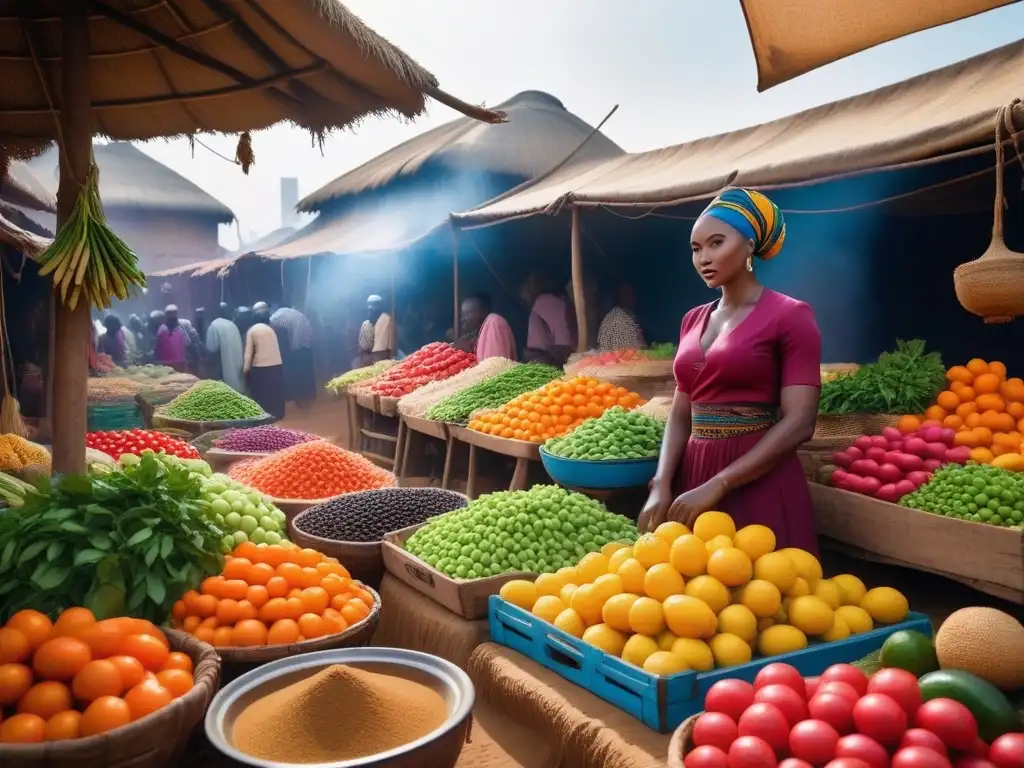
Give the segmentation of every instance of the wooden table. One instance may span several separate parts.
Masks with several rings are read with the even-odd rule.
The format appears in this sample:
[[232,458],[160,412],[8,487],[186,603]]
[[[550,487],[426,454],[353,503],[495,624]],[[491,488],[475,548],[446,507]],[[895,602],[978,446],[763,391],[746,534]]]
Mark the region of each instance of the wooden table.
[[[392,419],[382,414],[379,395],[368,393],[360,393],[355,396],[357,407],[356,421],[358,438],[356,450],[362,455],[374,462],[396,471],[399,463],[399,443],[402,436],[401,425],[397,423],[396,434],[391,434],[381,431],[379,419]],[[376,441],[394,446],[394,454],[390,457],[375,450],[372,441]],[[367,425],[364,411],[369,411],[370,415],[369,425]]]
[[466,495],[471,499],[476,498],[475,490],[477,478],[477,450],[482,449],[494,453],[511,457],[516,460],[514,473],[508,491],[526,490],[529,465],[530,461],[540,462],[539,444],[520,440],[500,438],[461,426],[449,425],[449,432],[459,441],[469,445],[469,467],[467,480]]
[[442,488],[446,489],[450,487],[453,437],[449,434],[449,429],[446,423],[415,416],[404,414],[400,416],[398,452],[395,456],[400,456],[400,463],[396,471],[400,483],[407,473],[411,442],[410,433],[414,432],[446,443],[444,468],[442,478]]

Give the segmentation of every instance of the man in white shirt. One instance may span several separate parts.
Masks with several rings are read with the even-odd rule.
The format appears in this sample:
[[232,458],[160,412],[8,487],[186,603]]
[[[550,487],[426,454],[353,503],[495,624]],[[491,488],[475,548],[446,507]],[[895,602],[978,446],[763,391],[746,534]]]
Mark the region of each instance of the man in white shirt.
[[[383,299],[378,295],[370,295],[367,300],[367,320],[364,326],[368,323],[373,326],[372,345],[368,352],[372,358],[372,362],[394,359],[396,351],[396,338],[394,321],[391,315],[383,311]],[[365,339],[363,329],[360,333],[361,347]]]

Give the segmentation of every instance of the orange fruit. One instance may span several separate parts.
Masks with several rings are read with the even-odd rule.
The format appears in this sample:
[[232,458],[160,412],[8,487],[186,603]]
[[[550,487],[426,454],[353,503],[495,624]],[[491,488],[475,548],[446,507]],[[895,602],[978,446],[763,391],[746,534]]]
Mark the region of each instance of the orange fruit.
[[247,600],[243,600],[238,603],[239,609],[239,621],[249,619],[256,619],[258,616],[258,611],[256,607]]
[[277,575],[268,580],[265,586],[270,598],[281,598],[285,597],[290,589],[289,581],[281,576]]
[[957,432],[954,438],[954,446],[960,446],[977,447],[979,444],[978,439],[972,428]]
[[[221,597],[221,591],[225,578],[221,575],[205,578],[200,585],[200,593],[204,595],[211,595],[215,597]],[[193,590],[185,594],[183,599],[192,610],[195,610],[194,603],[190,605],[190,600],[194,601],[194,597],[197,596]]]
[[366,605],[367,609],[367,615],[369,615],[369,611],[375,606],[375,598],[365,589],[360,588],[355,591],[355,597]]
[[233,557],[230,561],[226,562],[222,572],[223,577],[227,580],[239,580],[248,581],[253,565],[247,558],[237,557]]
[[88,663],[76,674],[72,683],[72,692],[76,699],[87,702],[91,702],[102,696],[120,696],[127,688],[121,674],[119,667],[108,660],[96,660]]
[[80,727],[81,713],[75,710],[66,710],[55,715],[46,721],[44,732],[44,741],[55,741],[80,738]]
[[212,616],[202,620],[199,625],[200,628],[216,629],[220,625],[216,617]]
[[277,575],[283,578],[287,581],[290,588],[300,587],[302,567],[295,563],[286,562],[276,568]]
[[23,744],[38,743],[44,741],[46,720],[34,714],[28,713],[21,713],[11,717],[0,723],[0,743],[13,744]]
[[977,441],[978,446],[988,446],[992,444],[993,435],[991,430],[984,426],[979,426],[972,429]]
[[942,391],[937,397],[936,404],[947,411],[955,411],[960,404],[960,398],[954,393],[950,391]]
[[31,652],[31,648],[28,638],[19,630],[6,626],[0,629],[0,664],[22,662],[29,658]]
[[73,637],[54,637],[41,645],[34,654],[33,661],[33,669],[36,675],[42,679],[68,681],[75,677],[78,672],[92,660],[91,650],[85,642]]
[[54,624],[53,634],[56,636],[75,636],[77,632],[83,628],[91,626],[96,623],[96,619],[92,612],[86,608],[82,607],[74,607],[64,610]]
[[194,682],[192,674],[183,670],[177,669],[163,670],[156,675],[158,682],[171,692],[175,699],[187,693],[192,689]]
[[[193,610],[194,614],[203,618],[213,617],[216,613],[218,602],[218,598],[211,594],[204,594],[195,598],[193,602]],[[221,589],[222,595],[224,591],[222,584]]]
[[1014,377],[1003,382],[1000,387],[1000,393],[1006,400],[1014,402],[1024,402],[1024,380],[1018,377]]
[[976,377],[973,384],[974,391],[979,395],[998,393],[1000,386],[1000,381],[999,377],[992,373],[984,373]]
[[989,368],[987,362],[979,358],[974,358],[969,361],[966,366],[969,371],[976,377],[989,372]]
[[329,626],[319,615],[311,613],[306,613],[301,615],[298,621],[298,625],[301,635],[307,639],[318,638],[329,633]]
[[988,368],[989,373],[996,376],[1000,379],[1005,379],[1007,374],[1007,369],[1004,363],[997,361],[993,361],[989,363]]
[[131,656],[122,655],[110,656],[106,660],[115,666],[120,675],[123,686],[122,690],[127,690],[135,686],[142,680],[146,673],[145,669],[139,660]]
[[980,412],[991,411],[1003,412],[1005,409],[1005,402],[1001,396],[997,394],[980,394],[975,401]]
[[296,562],[303,567],[310,567],[315,568],[323,559],[323,555],[319,552],[311,548],[303,548],[296,553]]
[[233,645],[233,630],[231,626],[225,626],[214,629],[212,641],[211,642],[214,647],[229,647]]
[[1006,413],[997,414],[995,419],[996,425],[993,429],[993,432],[1009,433],[1014,431],[1016,426],[1016,418],[1015,420],[1011,414]]
[[972,400],[961,403],[956,410],[956,414],[966,421],[969,416],[978,412],[978,407],[975,401]]
[[246,599],[257,610],[269,600],[270,596],[265,586],[259,585],[254,585],[249,587]]
[[250,586],[243,579],[230,579],[221,584],[221,597],[237,600],[245,599]]
[[288,609],[287,617],[289,617],[297,620],[304,612],[302,601],[299,597],[289,597],[286,601]]
[[261,550],[256,544],[250,541],[246,541],[238,545],[231,555],[235,558],[244,558],[254,562],[258,562]]
[[354,598],[348,601],[340,610],[343,617],[350,626],[359,623],[368,615],[369,611],[362,602]]
[[940,422],[948,415],[946,410],[937,405],[932,405],[925,412],[926,419]]
[[23,664],[11,663],[0,665],[0,708],[17,703],[33,685],[33,675],[31,669]]
[[946,376],[947,380],[955,382],[960,382],[968,385],[972,383],[975,375],[965,366],[954,366],[947,370]]
[[95,625],[80,629],[75,636],[89,646],[93,659],[104,658],[117,654],[126,634],[124,625],[112,619],[98,621]]
[[982,464],[989,464],[995,457],[992,451],[985,447],[976,447],[971,450],[970,455],[970,459]]
[[967,428],[972,429],[979,427],[981,424],[981,415],[975,412],[970,414],[964,418],[964,423]]
[[1019,443],[1017,448],[999,444],[994,444],[991,449],[994,457],[997,457],[1009,453],[1015,453],[1019,452]]
[[79,724],[80,736],[87,737],[103,733],[129,724],[133,719],[127,700],[112,696],[103,696],[92,702],[82,714]]
[[27,609],[16,612],[8,621],[5,627],[17,630],[23,634],[28,641],[30,647],[33,651],[43,644],[50,636],[53,630],[53,624],[47,616],[38,611]]
[[1010,415],[1015,421],[1024,418],[1024,403],[1016,401],[1007,401],[1006,413]]
[[194,670],[194,666],[192,660],[187,654],[180,652],[170,652],[161,670],[178,669],[183,670],[191,674]]
[[232,625],[240,619],[240,612],[239,603],[235,600],[225,598],[218,602],[217,610],[215,616],[219,626]]
[[62,711],[72,708],[72,696],[68,687],[64,683],[53,681],[45,681],[34,684],[17,703],[17,712],[38,715],[45,720]]
[[251,585],[264,585],[272,578],[276,575],[274,567],[266,563],[256,563],[251,567],[246,581]]
[[180,622],[186,618],[188,613],[187,608],[183,600],[177,600],[172,607],[172,618]]
[[171,702],[174,698],[171,692],[155,679],[145,679],[126,693],[124,699],[130,712],[132,721],[137,720],[162,708]]
[[321,614],[330,605],[330,597],[325,589],[317,586],[304,589],[299,598],[302,602],[305,613]]
[[282,619],[290,618],[290,613],[287,601],[282,597],[276,597],[270,599],[259,611],[258,616],[259,620],[267,624],[272,624]]
[[293,620],[288,618],[275,621],[268,631],[267,636],[267,645],[283,645],[295,643],[299,636],[299,631],[298,624]]
[[989,410],[981,413],[980,416],[980,426],[994,432],[999,430],[999,426],[1002,421],[1001,416],[1006,415],[996,411]]
[[344,631],[348,626],[347,622],[339,611],[332,608],[327,608],[322,615],[322,619],[328,627],[328,634],[334,634]]
[[304,567],[300,570],[299,579],[300,581],[299,586],[303,588],[315,587],[319,585],[322,577],[315,567]]
[[951,414],[942,421],[943,427],[955,430],[959,430],[963,425],[963,421],[961,417],[955,414]]
[[254,619],[248,619],[240,622],[235,626],[232,635],[232,644],[240,647],[261,646],[266,644],[268,632],[266,625],[261,621]]
[[212,645],[214,640],[214,634],[215,630],[213,628],[205,627],[199,627],[192,633],[196,638],[201,641]]
[[147,670],[154,671],[160,670],[168,658],[169,650],[155,638],[149,635],[136,634],[128,636],[124,641],[121,648],[121,654],[131,656],[138,659]]

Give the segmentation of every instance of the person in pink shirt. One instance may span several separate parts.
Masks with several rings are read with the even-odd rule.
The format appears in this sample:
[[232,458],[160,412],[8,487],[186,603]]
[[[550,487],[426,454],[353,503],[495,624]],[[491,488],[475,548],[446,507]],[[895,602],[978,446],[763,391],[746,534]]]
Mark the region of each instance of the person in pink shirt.
[[185,372],[187,368],[186,347],[188,342],[186,332],[181,326],[178,319],[178,308],[174,305],[168,305],[164,311],[164,322],[157,332],[155,344],[155,360],[157,364],[169,366],[180,372]]
[[523,285],[522,298],[525,304],[531,308],[528,325],[528,332],[524,358],[527,362],[540,362],[562,367],[576,346],[576,334],[575,323],[570,314],[570,306],[564,296],[556,294],[552,282],[541,273],[537,272],[531,275]]
[[466,351],[473,352],[479,360],[495,357],[500,357],[512,360],[517,360],[516,343],[511,326],[501,315],[493,312],[489,297],[479,294],[468,298],[461,304],[461,323],[465,333],[457,346]]

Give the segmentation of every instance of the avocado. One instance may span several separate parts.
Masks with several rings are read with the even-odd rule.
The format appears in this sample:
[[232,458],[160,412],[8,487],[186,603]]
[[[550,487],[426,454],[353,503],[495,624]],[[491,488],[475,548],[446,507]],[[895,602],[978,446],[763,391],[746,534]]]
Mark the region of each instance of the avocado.
[[920,677],[919,686],[924,701],[940,698],[952,699],[966,706],[974,715],[978,723],[979,735],[988,743],[1006,733],[1021,731],[1024,727],[1024,721],[1005,696],[997,687],[973,674],[962,670],[938,670]]

